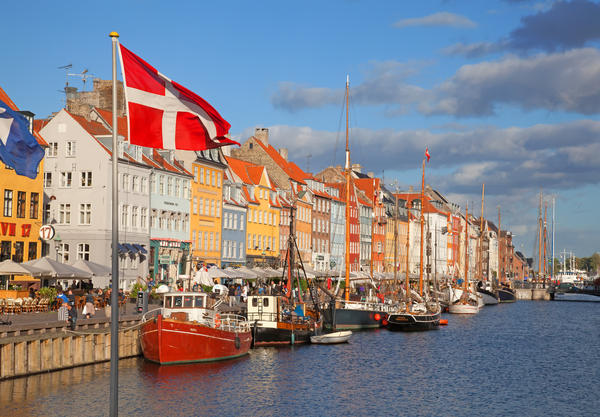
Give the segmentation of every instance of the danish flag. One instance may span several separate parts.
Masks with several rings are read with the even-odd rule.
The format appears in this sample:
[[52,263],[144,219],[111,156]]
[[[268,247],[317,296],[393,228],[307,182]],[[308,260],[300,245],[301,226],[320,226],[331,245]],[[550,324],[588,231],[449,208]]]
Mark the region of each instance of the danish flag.
[[193,92],[168,78],[123,46],[119,44],[128,116],[128,135],[130,143],[142,146],[162,149],[203,150],[239,143],[225,137],[231,127],[210,104]]
[[429,155],[428,147],[426,147],[425,154],[425,156],[427,160],[428,163],[430,159],[430,153]]

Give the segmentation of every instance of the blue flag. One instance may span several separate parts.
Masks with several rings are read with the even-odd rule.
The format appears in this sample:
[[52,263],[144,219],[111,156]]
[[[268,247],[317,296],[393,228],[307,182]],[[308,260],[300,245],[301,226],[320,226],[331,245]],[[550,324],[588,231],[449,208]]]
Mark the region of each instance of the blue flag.
[[44,151],[35,138],[29,131],[29,123],[26,118],[17,112],[12,110],[7,104],[0,100],[0,160],[9,167],[13,168],[18,175],[22,175],[34,179],[37,175],[38,166],[44,155]]

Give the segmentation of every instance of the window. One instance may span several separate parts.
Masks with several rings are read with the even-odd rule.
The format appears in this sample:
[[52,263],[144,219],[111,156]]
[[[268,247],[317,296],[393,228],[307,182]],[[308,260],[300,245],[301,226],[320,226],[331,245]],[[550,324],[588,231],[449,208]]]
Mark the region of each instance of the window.
[[175,182],[175,194],[174,196],[178,198],[181,198],[181,181],[180,179],[176,179]]
[[122,174],[121,180],[122,178],[122,190],[125,191],[129,190],[129,174]]
[[198,167],[196,166],[193,167],[194,182],[198,183]]
[[153,174],[150,179],[150,189],[151,193],[156,194],[157,190],[157,183],[156,178]]
[[24,242],[20,241],[16,241],[18,242],[15,242],[15,252],[13,256],[12,260],[16,262],[23,262],[24,248]]
[[147,181],[148,181],[146,177],[142,177],[141,182],[140,191],[142,194],[146,194],[147,192]]
[[193,250],[197,249],[196,240],[196,232],[194,229],[192,232],[192,239],[191,243],[192,247]]
[[221,185],[221,175],[218,171],[216,174],[217,182],[217,187],[220,187]]
[[220,234],[218,233],[219,232],[215,233],[214,248],[217,251],[219,251],[220,243],[220,238],[219,240]]
[[32,260],[37,259],[37,242],[31,241],[29,242],[28,253],[28,260]]
[[204,250],[208,250],[208,243],[209,233],[207,232],[202,233],[204,234]]
[[62,187],[71,187],[72,183],[72,173],[70,172],[61,172],[61,176],[60,185]]
[[128,226],[129,210],[129,206],[125,205],[122,206],[121,215],[121,225],[122,227],[126,227]]
[[197,198],[195,196],[192,201],[193,209],[193,214],[197,214],[198,204]]
[[159,193],[160,195],[164,195],[165,193],[165,185],[164,181],[165,179],[163,175],[160,175],[159,178]]
[[210,180],[211,174],[210,176],[211,171],[207,169],[206,171],[206,175],[205,179],[206,177],[205,183],[207,186],[210,185]]
[[82,225],[90,225],[91,223],[91,203],[84,203],[80,204],[80,211],[79,224]]
[[216,201],[212,200],[210,202],[210,214],[213,218],[215,215],[215,202]]
[[65,243],[60,243],[58,246],[57,254],[59,259],[62,263],[67,263],[69,260],[69,244]]
[[239,257],[242,258],[244,257],[244,255],[243,242],[239,242]]
[[199,179],[199,181],[202,185],[204,182],[204,168],[200,168]]
[[184,181],[183,188],[183,195],[181,197],[185,199],[187,199],[189,194],[189,183],[186,181]]
[[10,259],[12,245],[12,241],[3,241],[1,242],[0,251],[0,261],[4,261],[5,260]]
[[243,230],[244,222],[244,215],[240,215],[239,224],[239,230]]
[[25,218],[26,208],[26,192],[20,191],[18,191],[17,198],[17,209],[16,214],[17,218]]
[[132,179],[132,191],[135,192],[139,192],[140,179],[139,176],[133,176]]
[[132,258],[130,258],[130,268],[133,269],[137,269],[138,267],[138,258],[136,257]]
[[208,250],[210,250],[212,251],[214,247],[214,237],[213,232],[210,232],[209,242],[209,246]]
[[76,153],[76,142],[72,141],[68,141],[66,142],[65,155],[67,157],[74,157]]
[[57,157],[58,153],[58,143],[56,142],[49,142],[48,145],[49,145],[47,149],[46,150],[46,156],[49,157]]
[[45,223],[49,221],[50,217],[50,208],[51,206],[48,202],[46,205],[45,203],[45,208],[44,217],[43,219]]
[[172,196],[173,194],[173,179],[172,177],[168,177],[167,180],[167,195]]
[[59,224],[69,224],[71,223],[70,214],[71,214],[70,209],[70,204],[60,204],[59,207]]
[[199,201],[199,214],[202,215],[204,214],[204,199],[200,198]]
[[92,172],[90,171],[84,171],[82,172],[81,173],[81,187],[91,187],[92,185]]
[[152,210],[151,215],[151,228],[156,229],[157,227],[157,212],[154,210]]
[[140,228],[145,229],[147,224],[147,210],[149,210],[145,207],[142,207],[140,211]]
[[90,259],[90,245],[86,243],[79,243],[77,247],[77,260],[85,260],[89,261]]
[[50,172],[45,172],[44,175],[44,188],[47,188],[52,187],[52,173]]
[[263,212],[261,211],[259,211],[259,223],[262,224],[263,222]]
[[133,228],[137,228],[138,226],[138,216],[139,208],[135,206],[133,208],[132,206],[131,219],[131,225]]

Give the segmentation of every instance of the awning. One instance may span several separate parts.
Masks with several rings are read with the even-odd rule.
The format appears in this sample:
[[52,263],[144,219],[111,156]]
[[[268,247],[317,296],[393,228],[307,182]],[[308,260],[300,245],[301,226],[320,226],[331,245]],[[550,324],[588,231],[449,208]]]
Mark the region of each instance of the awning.
[[122,254],[126,253],[127,252],[129,251],[121,244],[118,244],[118,252]]
[[125,247],[129,253],[134,254],[134,255],[138,253],[138,250],[132,245],[127,243],[123,243],[125,244],[121,244]]
[[143,254],[147,254],[147,250],[141,245],[137,244],[133,244],[133,247],[139,251],[139,252]]

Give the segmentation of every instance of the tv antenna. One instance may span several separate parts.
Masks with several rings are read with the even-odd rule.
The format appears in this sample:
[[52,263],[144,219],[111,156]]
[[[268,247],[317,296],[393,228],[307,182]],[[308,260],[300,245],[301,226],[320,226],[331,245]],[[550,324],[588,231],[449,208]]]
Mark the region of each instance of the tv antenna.
[[[92,74],[88,74],[88,69],[84,69],[81,73],[67,73],[67,77],[70,76],[76,76],[81,78],[83,83],[83,87],[82,91],[85,91],[85,88],[87,79],[92,77]],[[68,82],[67,80],[67,84],[68,86]]]
[[68,64],[66,65],[65,65],[57,67],[57,69],[64,69],[65,71],[66,80],[66,84],[65,87],[69,86],[68,85],[68,73],[71,68],[72,68],[72,64]]

